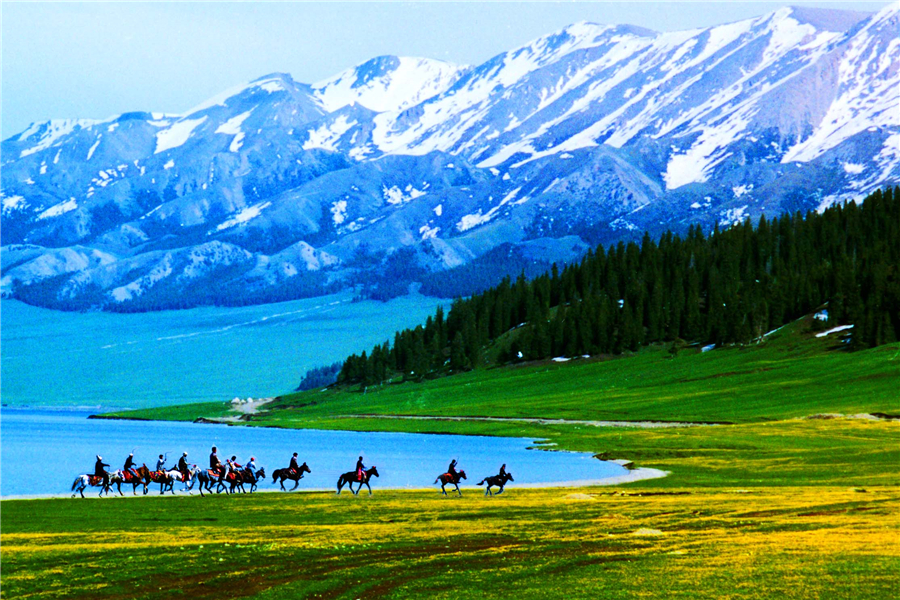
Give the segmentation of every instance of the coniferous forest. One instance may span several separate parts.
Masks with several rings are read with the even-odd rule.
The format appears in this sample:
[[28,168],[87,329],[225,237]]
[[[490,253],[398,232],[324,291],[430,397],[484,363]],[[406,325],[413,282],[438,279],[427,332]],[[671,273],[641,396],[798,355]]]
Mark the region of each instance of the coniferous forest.
[[645,235],[641,243],[623,243],[589,252],[580,262],[528,280],[523,275],[470,298],[455,300],[446,314],[440,309],[422,325],[396,333],[394,339],[345,360],[337,382],[374,385],[401,375],[409,381],[483,366],[490,348],[494,364],[599,354],[621,354],[652,343],[669,342],[674,349],[683,344],[746,344],[783,325],[827,305],[827,327],[853,324],[848,347],[852,350],[900,340],[900,188],[875,191],[860,204],[851,202],[829,208],[822,213],[786,214],[770,221],[763,216],[754,227],[750,221],[706,236],[699,227],[691,227],[684,237],[666,232],[658,241]]

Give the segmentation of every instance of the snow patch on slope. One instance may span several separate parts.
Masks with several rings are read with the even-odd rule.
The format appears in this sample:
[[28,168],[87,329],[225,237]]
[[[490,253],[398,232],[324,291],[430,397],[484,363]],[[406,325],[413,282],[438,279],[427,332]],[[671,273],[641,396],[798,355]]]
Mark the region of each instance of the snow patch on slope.
[[358,123],[355,121],[349,121],[346,115],[341,115],[331,123],[322,124],[318,129],[308,131],[308,138],[301,147],[305,150],[309,150],[318,148],[334,152],[337,152],[337,144],[342,136],[354,126]]
[[241,126],[245,120],[249,117],[253,110],[251,109],[232,118],[221,124],[214,132],[234,136],[228,150],[234,152],[239,151],[246,133],[242,131]]
[[190,137],[195,128],[207,120],[207,116],[204,116],[198,119],[185,119],[177,122],[170,127],[161,131],[156,134],[156,148],[154,153],[157,154],[183,145]]
[[38,132],[42,132],[35,145],[20,152],[20,159],[41,151],[54,145],[55,142],[75,131],[76,128],[85,129],[102,122],[93,120],[81,119],[54,119],[41,123],[34,123],[24,132],[18,138],[19,141],[23,141],[31,137]]
[[331,112],[356,103],[376,112],[401,111],[420,103],[448,89],[459,77],[462,68],[442,61],[422,58],[384,56],[370,60],[363,64],[345,71],[329,79],[313,84],[314,95],[326,111]]
[[257,217],[263,210],[271,205],[271,201],[267,201],[243,209],[238,214],[222,223],[217,226],[216,230],[221,231],[247,222]]
[[74,210],[78,207],[77,203],[73,197],[71,199],[55,205],[41,212],[37,218],[40,220],[56,217]]

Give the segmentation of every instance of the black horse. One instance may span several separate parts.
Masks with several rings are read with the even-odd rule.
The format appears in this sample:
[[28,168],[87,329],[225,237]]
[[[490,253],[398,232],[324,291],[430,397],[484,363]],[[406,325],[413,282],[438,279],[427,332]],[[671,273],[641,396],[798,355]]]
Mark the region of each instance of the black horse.
[[503,492],[505,484],[509,481],[515,481],[510,473],[505,473],[502,475],[498,475],[487,477],[477,484],[480,486],[487,483],[485,495],[493,495],[490,487],[495,486],[499,487],[498,495]]
[[[337,481],[337,494],[339,495],[345,483],[354,494],[356,496],[364,483],[369,490],[369,495],[372,495],[372,490],[369,484],[369,481],[373,475],[378,478],[379,474],[376,467],[373,466],[364,472],[363,480],[359,481],[357,477],[357,472],[353,471],[342,474]],[[359,487],[354,492],[352,485],[354,483],[359,483]]]
[[[287,468],[276,469],[273,473],[273,484],[279,482],[283,491],[292,491],[298,487],[300,478],[303,478],[303,473],[312,473],[306,462],[300,465],[300,466],[298,471],[292,471]],[[290,490],[286,490],[283,484],[285,480],[293,480],[295,483],[294,487]]]
[[449,484],[453,484],[459,496],[461,496],[461,492],[459,488],[459,481],[466,478],[465,470],[461,470],[454,475],[448,473],[444,473],[437,478],[434,483],[440,482],[443,495],[447,495],[445,488],[445,485]]
[[265,468],[261,468],[254,473],[251,469],[245,469],[240,472],[240,480],[237,484],[240,488],[242,493],[247,491],[244,488],[244,484],[250,484],[250,493],[256,491],[258,482],[265,480]]

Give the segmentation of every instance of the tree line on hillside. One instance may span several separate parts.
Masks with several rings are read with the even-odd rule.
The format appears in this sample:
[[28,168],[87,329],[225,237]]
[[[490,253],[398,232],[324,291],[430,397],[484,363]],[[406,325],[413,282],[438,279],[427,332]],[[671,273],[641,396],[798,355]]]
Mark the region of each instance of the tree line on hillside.
[[634,351],[644,345],[662,342],[745,344],[828,303],[828,325],[854,324],[850,347],[856,349],[897,341],[900,330],[900,187],[872,193],[861,205],[852,202],[817,212],[786,214],[770,221],[763,215],[755,228],[750,221],[705,236],[699,226],[692,226],[684,237],[667,232],[656,242],[646,234],[641,243],[622,243],[588,252],[579,263],[528,280],[523,274],[514,281],[507,277],[498,286],[468,298],[455,300],[446,316],[441,308],[422,325],[395,333],[394,339],[345,360],[337,382],[376,385],[400,374],[411,380],[484,366],[488,354],[498,363]]

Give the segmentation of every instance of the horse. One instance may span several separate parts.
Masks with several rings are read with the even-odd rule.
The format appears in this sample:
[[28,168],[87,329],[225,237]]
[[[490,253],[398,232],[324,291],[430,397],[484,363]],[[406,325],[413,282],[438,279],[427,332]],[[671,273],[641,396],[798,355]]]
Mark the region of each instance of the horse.
[[164,495],[166,491],[170,491],[174,496],[174,482],[177,480],[182,480],[182,473],[176,469],[172,469],[167,471],[153,471],[148,474],[150,483],[160,483],[160,494]]
[[[369,484],[369,480],[373,476],[379,477],[379,474],[376,467],[374,466],[365,471],[363,480],[359,481],[357,478],[357,472],[353,471],[342,474],[337,481],[337,494],[339,495],[343,486],[347,484],[350,489],[356,496],[364,483],[369,490],[369,495],[372,495],[372,490]],[[353,490],[352,485],[354,483],[359,483],[359,488],[355,491]]]
[[495,486],[499,487],[498,495],[503,492],[505,484],[509,481],[515,481],[510,473],[505,473],[502,475],[488,476],[476,485],[482,486],[487,481],[487,486],[485,495],[493,495],[490,487]]
[[136,495],[136,489],[138,485],[143,485],[143,493],[145,496],[148,492],[147,486],[150,481],[149,474],[149,470],[144,464],[141,467],[133,470],[137,473],[137,477],[130,471],[115,471],[118,476],[114,481],[112,472],[110,475],[110,484],[115,483],[120,494],[122,496],[121,487],[122,483],[133,485],[133,495]]
[[265,468],[261,468],[254,473],[251,469],[245,469],[240,472],[240,480],[235,483],[232,483],[231,493],[234,491],[234,486],[236,485],[240,487],[242,493],[245,493],[244,484],[247,483],[251,484],[250,493],[253,493],[257,488],[257,482],[265,480]]
[[108,494],[110,489],[109,485],[103,486],[102,483],[103,480],[101,476],[90,474],[83,474],[76,477],[71,487],[72,497],[75,497],[76,494],[80,494],[83,499],[84,497],[83,490],[90,486],[100,486],[101,490],[98,497],[102,497],[104,492]]
[[441,475],[435,480],[435,484],[439,482],[441,483],[442,494],[446,496],[447,494],[445,489],[445,485],[450,484],[454,484],[457,492],[461,497],[461,492],[459,488],[459,480],[467,478],[464,470],[461,470],[454,475],[449,473],[445,473]]
[[198,488],[202,497],[204,496],[203,492],[204,488],[210,493],[214,492],[211,485],[220,483],[220,477],[217,475],[211,475],[209,471],[205,469],[198,468],[197,465],[193,465],[190,471],[189,484],[184,488],[192,494],[192,489],[195,482],[199,482]]
[[[287,468],[277,469],[273,472],[273,484],[279,482],[283,491],[293,491],[298,487],[300,478],[303,478],[303,473],[312,473],[306,462],[299,466],[299,470],[294,472]],[[283,484],[283,482],[287,479],[295,481],[294,487],[290,490],[286,490]]]

